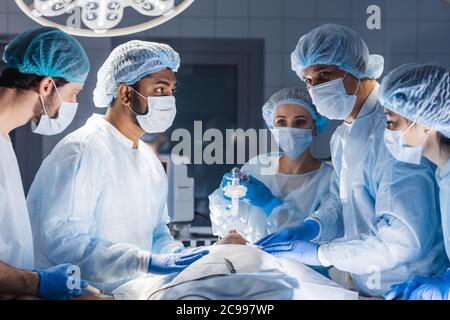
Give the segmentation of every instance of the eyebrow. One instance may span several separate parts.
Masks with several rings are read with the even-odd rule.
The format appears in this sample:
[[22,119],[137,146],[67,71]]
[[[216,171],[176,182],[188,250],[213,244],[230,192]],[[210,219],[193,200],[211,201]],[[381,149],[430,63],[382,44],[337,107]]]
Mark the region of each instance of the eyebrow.
[[[295,116],[294,119],[303,118],[308,118],[307,116],[303,115],[297,115],[299,116]],[[276,118],[286,118],[286,116],[281,115],[277,115]]]
[[[160,84],[167,85],[165,86],[170,86],[170,82],[165,80],[161,80],[157,81],[154,83],[155,85]],[[176,82],[174,86],[178,85],[177,84]]]
[[313,70],[316,72],[319,72],[324,70],[328,70],[332,67],[330,66],[319,66],[321,67],[317,67]]

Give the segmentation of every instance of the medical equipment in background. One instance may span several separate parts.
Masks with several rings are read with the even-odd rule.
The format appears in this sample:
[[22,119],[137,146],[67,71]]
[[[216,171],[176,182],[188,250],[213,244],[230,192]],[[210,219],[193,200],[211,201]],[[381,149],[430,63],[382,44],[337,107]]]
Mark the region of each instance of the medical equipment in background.
[[[93,37],[108,37],[128,35],[150,29],[166,22],[173,18],[188,8],[195,0],[33,0],[30,5],[31,0],[15,0],[16,4],[25,14],[36,22],[44,26],[56,27],[67,33],[78,36]],[[143,23],[125,27],[114,29],[124,19],[124,12],[126,7],[130,7],[137,11],[144,16],[154,17]],[[67,14],[67,19],[64,24],[45,18],[48,17],[52,18]],[[76,15],[81,11],[81,17]],[[82,27],[81,20],[82,22],[87,28]],[[174,4],[178,1],[178,5]]]
[[231,183],[223,188],[224,195],[231,198],[231,214],[228,219],[231,219],[231,229],[236,229],[236,222],[238,214],[239,208],[239,199],[245,196],[247,192],[247,188],[245,186],[241,185],[241,181],[248,179],[240,170],[240,169],[236,167],[231,170]]
[[176,155],[164,154],[159,156],[160,159],[167,174],[168,180],[168,200],[167,200],[169,216],[171,217],[171,223],[176,225],[185,226],[186,228],[181,229],[188,231],[189,225],[194,219],[194,179],[188,176],[187,166],[190,162],[189,158],[187,157]]

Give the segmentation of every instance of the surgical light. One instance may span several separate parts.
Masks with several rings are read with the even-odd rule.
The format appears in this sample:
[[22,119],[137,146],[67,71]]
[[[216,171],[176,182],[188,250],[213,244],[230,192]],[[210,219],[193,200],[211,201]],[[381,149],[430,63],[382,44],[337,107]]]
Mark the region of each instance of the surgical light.
[[[139,32],[153,28],[171,19],[189,7],[195,0],[179,0],[177,5],[175,0],[33,0],[31,4],[26,4],[24,0],[14,0],[21,10],[31,18],[42,25],[56,27],[70,34],[80,36],[102,37],[109,36],[120,36]],[[122,20],[125,21],[124,16],[124,9],[128,7],[131,8],[143,15],[151,18],[146,22],[128,27],[116,28]],[[81,20],[86,28],[63,24],[47,18],[73,14],[79,9],[81,13]]]

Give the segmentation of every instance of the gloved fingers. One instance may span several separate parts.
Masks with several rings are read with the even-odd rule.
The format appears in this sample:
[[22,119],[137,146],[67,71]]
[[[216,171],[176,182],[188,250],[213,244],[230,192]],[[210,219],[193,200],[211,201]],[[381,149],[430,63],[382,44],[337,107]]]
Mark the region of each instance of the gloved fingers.
[[405,289],[403,295],[402,299],[405,300],[410,300],[411,293],[419,287],[420,285],[419,283],[412,281],[408,281],[408,284]]
[[168,269],[168,274],[171,273],[180,272],[187,268],[190,265],[177,265],[175,266],[171,267],[173,268]]
[[209,250],[201,248],[198,249],[200,250],[194,251],[187,251],[186,253],[182,253],[179,258],[180,259],[184,259],[192,257],[200,254],[201,255],[205,255],[209,253]]
[[168,274],[180,272],[184,270],[188,265],[179,266],[175,265],[173,265],[173,266],[156,271],[158,272],[153,272],[151,273],[162,275],[166,275]]
[[268,248],[280,246],[292,246],[292,243],[288,241],[283,241],[285,242],[278,242],[269,244],[265,246],[264,247],[264,248]]
[[256,244],[260,246],[265,247],[271,244],[282,242],[284,239],[281,237],[280,237],[279,233],[274,233],[262,239],[258,242]]
[[420,285],[425,284],[427,284],[430,280],[431,279],[426,277],[420,276],[414,276],[411,280],[411,281]]
[[247,188],[247,192],[246,196],[248,195],[249,191],[250,190],[254,190],[256,186],[256,184],[250,182],[242,181],[241,184],[242,185],[246,187]]
[[264,183],[259,180],[258,179],[251,175],[249,175],[250,184],[251,183],[252,183],[256,185],[264,185]]
[[384,294],[384,298],[387,300],[392,300],[397,298],[401,295],[402,295],[405,289],[406,289],[407,283],[405,282],[397,284],[391,286],[391,290]]
[[225,173],[221,181],[220,188],[222,189],[226,186],[231,183],[232,176],[231,173]]
[[85,280],[81,279],[80,283],[80,287],[83,289],[88,287],[89,283],[87,280]]
[[64,264],[60,266],[63,271],[64,269],[67,276],[71,276],[75,274],[77,267],[71,264]]
[[65,263],[63,264],[57,265],[41,271],[48,273],[61,272],[65,273],[68,277],[69,276],[74,273],[69,271],[74,268],[70,268],[72,265],[69,263]]
[[410,293],[409,300],[424,300],[424,289],[425,285],[422,285],[417,288]]
[[[71,284],[72,282],[72,289],[69,289],[69,290],[65,299],[68,299],[72,297],[77,297],[81,295],[82,293],[82,289],[86,288],[89,284],[88,281],[84,280],[82,280],[72,279]],[[79,283],[76,282],[80,281],[79,282]]]
[[390,290],[383,295],[384,299],[387,300],[392,300],[398,297],[398,295],[399,295],[397,290],[396,289],[392,289]]
[[254,243],[255,245],[260,246],[264,246],[267,241],[272,238],[275,234],[276,233],[271,233],[273,234],[270,234],[260,239]]
[[293,247],[292,243],[286,242],[288,243],[279,243],[270,245],[262,248],[262,250],[268,253],[283,252],[285,252],[292,251]]
[[225,194],[222,190],[222,195],[224,199],[225,200],[231,202],[231,198],[225,195]]
[[191,264],[196,261],[200,259],[205,255],[201,254],[195,254],[195,255],[188,257],[186,257],[180,258],[175,261],[175,265],[180,266],[186,265],[184,266],[186,266]]
[[291,240],[292,240],[292,235],[290,231],[286,229],[283,229],[278,232],[271,235],[271,237],[266,239],[265,241],[258,244],[259,245],[264,247],[270,244],[282,242],[287,242]]
[[421,285],[411,293],[410,298],[410,300],[445,300],[446,298],[442,293],[439,287],[433,285],[428,283]]
[[209,250],[205,249],[206,248],[203,246],[198,247],[184,248],[183,249],[185,250],[180,252],[188,254],[191,253],[201,253],[199,252],[207,251],[209,254]]

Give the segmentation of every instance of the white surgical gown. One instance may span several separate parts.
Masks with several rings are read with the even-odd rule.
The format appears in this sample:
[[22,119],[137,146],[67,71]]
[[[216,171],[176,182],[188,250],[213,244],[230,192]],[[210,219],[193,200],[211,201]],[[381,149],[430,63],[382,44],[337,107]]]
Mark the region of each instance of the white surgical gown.
[[0,261],[20,269],[32,269],[34,264],[34,258],[32,237],[30,224],[21,177],[16,157],[11,141],[0,134]]
[[344,123],[334,133],[331,142],[332,159],[335,171],[331,184],[331,196],[311,218],[319,222],[322,228],[317,240],[328,243],[322,244],[319,250],[319,259],[325,266],[332,265],[341,270],[351,273],[353,281],[358,291],[364,295],[373,296],[380,296],[389,290],[391,285],[405,281],[415,275],[431,276],[444,270],[442,234],[440,230],[440,221],[437,188],[433,175],[433,168],[424,157],[421,165],[413,165],[395,160],[386,147],[383,140],[386,121],[382,106],[377,101],[378,85],[365,102],[359,116],[351,125]]
[[166,253],[174,251],[182,245],[173,239],[167,227],[169,218],[166,207],[167,191],[167,179],[162,165],[150,147],[140,141],[137,149],[132,148],[132,142],[125,137],[101,115],[94,114],[83,127],[64,138],[44,161],[31,187],[27,200],[32,224],[35,247],[36,262],[38,266],[45,267],[63,263],[70,263],[80,266],[83,277],[94,285],[109,292],[119,285],[128,280],[147,272],[149,252],[158,253]]
[[436,171],[436,178],[438,182],[440,189],[440,200],[441,216],[443,233],[445,245],[447,256],[450,260],[450,158],[442,169]]
[[[318,208],[322,202],[329,194],[330,177],[334,169],[323,161],[319,169],[308,173],[296,175],[283,174],[278,172],[278,161],[281,155],[277,153],[270,153],[257,156],[245,164],[242,168],[242,172],[253,176],[262,182],[270,189],[274,196],[283,200],[283,204],[273,210],[268,218],[262,209],[240,201],[236,230],[248,241],[252,243],[271,233],[275,232],[284,227],[296,225],[302,222]],[[209,196],[210,204],[210,215],[214,234],[221,237],[225,236],[232,227],[228,218],[230,214],[229,206],[230,202],[224,199],[222,190],[218,188]]]

